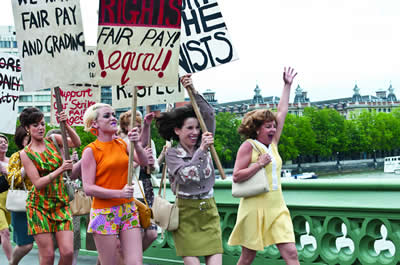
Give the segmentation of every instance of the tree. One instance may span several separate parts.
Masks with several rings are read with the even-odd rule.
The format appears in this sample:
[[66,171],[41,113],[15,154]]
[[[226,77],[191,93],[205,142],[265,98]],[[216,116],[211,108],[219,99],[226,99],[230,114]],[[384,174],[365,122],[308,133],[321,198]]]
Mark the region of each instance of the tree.
[[241,122],[235,114],[227,113],[218,113],[216,116],[216,129],[214,139],[214,145],[219,157],[221,162],[224,167],[233,167],[237,152],[241,144],[241,140],[237,130]]

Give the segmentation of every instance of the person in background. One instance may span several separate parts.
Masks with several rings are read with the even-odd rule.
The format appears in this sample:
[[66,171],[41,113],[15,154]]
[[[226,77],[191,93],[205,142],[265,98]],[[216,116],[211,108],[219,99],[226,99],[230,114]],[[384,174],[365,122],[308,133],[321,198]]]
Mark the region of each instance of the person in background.
[[[102,265],[117,265],[117,245],[119,237],[125,265],[142,264],[142,247],[141,232],[138,213],[133,198],[133,187],[128,184],[129,147],[121,138],[114,138],[118,128],[114,109],[109,104],[97,103],[87,109],[83,117],[85,130],[97,136],[96,140],[85,147],[82,157],[82,166],[83,186],[85,193],[89,196],[93,196],[93,200],[88,230],[93,236],[99,256]],[[139,141],[138,128],[133,128],[128,134],[129,142],[134,145],[135,152],[133,157],[138,164],[144,166],[148,164],[147,156]]]
[[169,112],[163,112],[156,120],[156,126],[161,136],[166,140],[175,140],[179,141],[178,145],[167,149],[165,158],[172,191],[177,195],[179,211],[179,226],[177,230],[172,232],[177,254],[183,257],[184,265],[200,264],[199,256],[205,256],[206,264],[218,265],[222,264],[222,239],[219,214],[214,197],[213,187],[215,182],[214,166],[208,149],[214,142],[213,134],[215,130],[215,115],[214,108],[193,88],[191,78],[188,74],[181,79],[183,86],[192,90],[196,101],[209,132],[201,133],[199,122],[191,105],[173,109]]
[[[154,117],[154,113],[150,113],[145,116],[143,124],[143,131],[142,128],[142,114],[138,111],[136,111],[136,124],[141,134],[141,143],[148,155],[148,167],[141,167],[136,163],[134,163],[135,173],[139,180],[139,182],[137,182],[135,175],[133,179],[136,188],[133,196],[144,202],[142,193],[138,185],[140,185],[145,195],[146,200],[150,208],[152,207],[154,201],[153,182],[157,181],[153,175],[159,172],[159,166],[156,157],[156,150],[154,141],[150,139],[151,147],[147,147],[150,134],[150,129],[152,120]],[[143,250],[144,252],[152,243],[157,237],[157,226],[153,223],[149,228],[144,229],[142,242]],[[128,111],[120,115],[120,127],[123,134],[121,136],[125,135],[132,129],[131,122],[132,111]],[[125,136],[123,139],[128,145],[128,140]],[[150,166],[150,174],[146,171]]]
[[[69,177],[64,173],[64,181],[66,184],[71,186],[73,190],[68,192],[72,192],[80,186],[72,180],[81,179],[81,162],[76,151],[72,152],[71,159],[73,162],[73,168]],[[73,220],[73,246],[74,252],[72,265],[76,265],[81,245],[80,224],[80,216],[72,216]],[[64,160],[64,149],[59,146],[56,140],[55,135],[61,135],[61,129],[50,129],[46,134],[47,138],[51,139],[57,149],[62,155]],[[57,249],[57,245],[55,241],[55,246]]]
[[[9,228],[10,222],[11,217],[9,212],[6,208],[7,191],[4,192],[0,193],[0,238],[2,247],[5,254],[8,260],[12,259],[11,258],[12,252],[12,248],[10,240],[10,233]],[[9,159],[6,155],[8,148],[8,138],[4,135],[0,133],[0,174],[4,175],[7,179],[8,172],[7,171],[7,167]]]
[[[36,108],[32,107],[23,110],[20,115],[19,119],[21,124],[27,131],[31,138],[31,141],[20,154],[22,163],[28,177],[34,185],[28,195],[27,204],[28,234],[33,235],[39,251],[39,261],[41,265],[54,264],[54,247],[52,237],[53,232],[55,235],[60,254],[59,265],[68,265],[72,264],[73,256],[73,228],[71,210],[70,210],[67,191],[63,179],[63,174],[65,171],[72,170],[73,165],[72,160],[63,160],[62,157],[51,140],[45,137],[46,126],[43,113]],[[68,144],[69,147],[79,147],[81,143],[78,134],[66,123],[66,131],[69,135]],[[68,118],[64,111],[57,115],[58,121],[66,122]],[[63,145],[62,136],[56,135],[56,140],[61,148]]]
[[[19,190],[23,190],[25,186],[28,191],[32,189],[33,184],[27,176],[24,168],[21,161],[20,157],[20,153],[29,142],[30,141],[30,137],[27,132],[22,126],[18,126],[15,132],[14,139],[15,143],[20,150],[11,155],[8,165],[8,181],[11,186],[12,179],[14,176],[14,189]],[[10,265],[15,265],[19,264],[20,260],[31,251],[33,244],[34,239],[32,235],[28,235],[28,231],[27,220],[26,212],[11,212],[11,222],[13,229],[13,240],[16,245],[13,251],[11,256]]]
[[[284,86],[281,98],[279,102],[276,115],[268,110],[254,110],[245,115],[237,131],[247,139],[240,147],[238,151],[233,173],[233,182],[243,182],[255,175],[259,170],[264,169],[268,177],[269,191],[252,197],[242,198],[240,202],[235,226],[230,236],[228,245],[242,245],[242,252],[237,265],[248,265],[252,263],[258,251],[262,251],[265,247],[275,243],[287,265],[299,265],[292,222],[289,211],[284,201],[280,179],[282,161],[278,151],[278,145],[288,110],[288,105],[291,85],[297,73],[294,73],[294,68],[284,69],[283,76]],[[261,151],[261,155],[254,149],[253,144]]]

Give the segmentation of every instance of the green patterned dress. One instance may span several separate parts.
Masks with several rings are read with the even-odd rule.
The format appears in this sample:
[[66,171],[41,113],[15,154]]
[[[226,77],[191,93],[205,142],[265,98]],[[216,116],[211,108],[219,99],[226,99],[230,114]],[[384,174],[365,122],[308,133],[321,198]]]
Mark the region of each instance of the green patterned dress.
[[[28,194],[27,203],[28,234],[33,235],[41,233],[54,232],[74,229],[73,228],[71,211],[69,205],[68,197],[66,187],[64,183],[62,173],[48,185],[40,190],[34,186]],[[24,150],[30,159],[31,159],[38,170],[40,177],[46,176],[47,175],[62,165],[63,161],[61,156],[54,145],[49,139],[44,138],[46,148],[44,152],[36,152],[30,149],[30,145],[26,146]]]

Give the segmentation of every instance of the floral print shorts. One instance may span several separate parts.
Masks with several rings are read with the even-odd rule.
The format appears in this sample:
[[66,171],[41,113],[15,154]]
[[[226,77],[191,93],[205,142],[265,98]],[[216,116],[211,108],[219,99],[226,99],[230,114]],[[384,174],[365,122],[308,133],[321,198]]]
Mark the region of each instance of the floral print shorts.
[[91,208],[90,215],[90,221],[88,227],[88,233],[93,233],[107,235],[113,235],[118,234],[123,231],[135,228],[140,228],[139,217],[138,212],[134,203],[126,203],[126,204],[115,206],[110,208],[96,209]]

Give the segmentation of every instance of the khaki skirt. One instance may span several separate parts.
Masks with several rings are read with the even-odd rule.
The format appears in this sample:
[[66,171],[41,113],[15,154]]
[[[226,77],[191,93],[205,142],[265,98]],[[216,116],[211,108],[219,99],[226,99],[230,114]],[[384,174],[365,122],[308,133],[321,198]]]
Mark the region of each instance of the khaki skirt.
[[178,199],[179,215],[179,226],[177,230],[172,233],[176,250],[177,256],[207,256],[220,253],[223,253],[220,220],[214,197],[209,199]]

